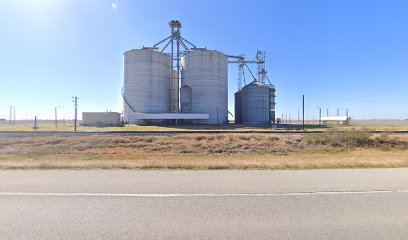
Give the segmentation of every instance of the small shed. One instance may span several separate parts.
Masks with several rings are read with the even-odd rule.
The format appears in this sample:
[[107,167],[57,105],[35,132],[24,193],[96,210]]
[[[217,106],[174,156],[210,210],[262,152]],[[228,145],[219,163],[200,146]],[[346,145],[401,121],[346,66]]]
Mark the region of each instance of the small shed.
[[331,117],[321,117],[321,120],[323,124],[333,123],[342,124],[349,124],[351,120],[351,118],[346,116],[335,116]]
[[110,127],[108,126],[122,126],[121,118],[121,114],[117,112],[83,112],[82,115],[82,125],[85,126]]

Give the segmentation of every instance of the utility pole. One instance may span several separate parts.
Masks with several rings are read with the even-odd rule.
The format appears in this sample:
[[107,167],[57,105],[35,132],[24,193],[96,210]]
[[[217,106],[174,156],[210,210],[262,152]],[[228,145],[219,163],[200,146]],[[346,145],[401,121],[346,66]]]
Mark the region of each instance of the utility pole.
[[321,125],[321,108],[320,107],[316,107],[319,109],[319,125]]
[[305,111],[304,107],[305,103],[304,99],[304,95],[302,95],[302,128],[304,131],[305,127]]
[[349,123],[348,114],[348,109],[346,109],[346,125],[350,124]]
[[17,124],[16,123],[16,110],[14,106],[13,108],[13,125]]
[[348,108],[343,108],[341,109],[347,111],[345,112],[346,114],[346,125],[350,124],[349,123],[349,118],[348,120],[349,115],[348,112]]
[[12,106],[10,106],[9,120],[9,125],[13,124],[12,123]]
[[37,126],[37,116],[35,116],[34,120],[34,124],[33,129],[36,130],[40,127]]
[[59,106],[57,107],[56,105],[54,109],[55,111],[55,126],[57,129],[58,125],[57,110],[58,107],[61,107]]
[[76,133],[77,129],[77,110],[78,102],[77,104],[78,97],[76,96],[72,98],[74,99],[73,103],[74,101],[75,111],[74,126],[74,130]]

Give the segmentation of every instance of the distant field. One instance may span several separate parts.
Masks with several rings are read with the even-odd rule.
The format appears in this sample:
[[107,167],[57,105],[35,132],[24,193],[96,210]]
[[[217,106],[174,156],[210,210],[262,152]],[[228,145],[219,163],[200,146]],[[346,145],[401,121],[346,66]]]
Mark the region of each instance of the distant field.
[[247,134],[229,134],[209,135],[203,134],[171,136],[122,137],[116,136],[32,137],[0,138],[0,169],[28,169],[32,168],[45,169],[61,168],[84,169],[228,169],[296,169],[331,168],[388,167],[408,167],[408,135],[373,135],[362,132],[328,132],[323,134],[301,135]]
[[375,126],[408,126],[408,120],[357,120],[353,121],[355,125]]

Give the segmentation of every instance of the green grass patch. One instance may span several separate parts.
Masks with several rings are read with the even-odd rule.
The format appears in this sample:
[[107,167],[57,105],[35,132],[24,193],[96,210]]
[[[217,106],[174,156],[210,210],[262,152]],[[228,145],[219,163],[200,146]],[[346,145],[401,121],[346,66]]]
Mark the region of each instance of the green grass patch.
[[309,144],[328,145],[335,147],[346,147],[344,146],[353,147],[365,147],[374,146],[376,142],[372,137],[370,133],[359,131],[346,131],[342,132],[336,131],[329,131],[331,132],[326,132],[319,134],[314,134],[308,135],[304,137],[304,141]]

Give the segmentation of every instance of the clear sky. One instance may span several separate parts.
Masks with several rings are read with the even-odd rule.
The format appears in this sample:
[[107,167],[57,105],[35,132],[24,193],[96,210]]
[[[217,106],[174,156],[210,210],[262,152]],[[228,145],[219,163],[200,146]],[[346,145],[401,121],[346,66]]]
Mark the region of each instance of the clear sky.
[[[216,50],[229,54],[245,54],[248,59],[254,58],[257,49],[266,51],[268,76],[277,89],[277,116],[288,113],[296,120],[298,109],[301,105],[301,94],[306,95],[306,118],[318,118],[318,106],[323,108],[324,116],[328,108],[330,116],[335,114],[337,108],[348,108],[352,118],[367,119],[373,118],[404,119],[408,117],[408,0],[278,0],[251,1],[235,0],[231,1],[213,0],[200,1],[186,0],[161,1],[146,0],[0,0],[0,82],[0,118],[9,118],[9,106],[15,106],[17,119],[32,118],[37,115],[42,119],[54,117],[54,107],[59,106],[58,111],[61,118],[73,118],[72,96],[79,95],[79,111],[122,111],[121,89],[123,84],[123,52],[127,50],[152,45],[169,35],[168,20],[177,19],[183,23],[182,35],[198,46]],[[231,65],[229,69],[229,109],[233,111],[233,94],[237,89],[237,66]]]

